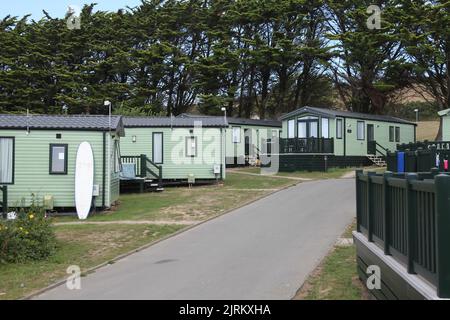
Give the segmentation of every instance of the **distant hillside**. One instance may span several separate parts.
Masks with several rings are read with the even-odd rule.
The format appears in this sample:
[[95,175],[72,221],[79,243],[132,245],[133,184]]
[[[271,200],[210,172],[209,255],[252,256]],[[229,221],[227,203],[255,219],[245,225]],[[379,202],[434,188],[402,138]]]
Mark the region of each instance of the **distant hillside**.
[[438,121],[423,121],[418,123],[417,132],[417,139],[418,141],[422,141],[426,140],[433,141],[436,139],[438,133],[440,122]]

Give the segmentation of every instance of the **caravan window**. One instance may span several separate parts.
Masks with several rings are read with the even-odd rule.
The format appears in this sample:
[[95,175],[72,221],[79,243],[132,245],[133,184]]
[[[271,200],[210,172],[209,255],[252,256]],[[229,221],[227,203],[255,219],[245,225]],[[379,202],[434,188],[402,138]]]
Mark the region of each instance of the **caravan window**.
[[327,118],[322,118],[321,124],[322,138],[329,138],[329,119]]
[[342,139],[343,137],[343,119],[336,119],[336,138],[338,139]]
[[289,120],[288,123],[288,129],[287,127],[288,131],[287,138],[292,139],[290,138],[295,138],[295,120]]
[[186,157],[197,157],[197,137],[196,137],[190,136],[192,137],[186,137]]
[[400,142],[400,127],[395,127],[395,140],[396,142]]
[[358,121],[357,124],[357,140],[364,140],[365,138],[365,122],[363,121]]
[[66,144],[50,144],[50,174],[67,174],[67,167],[68,145]]
[[6,137],[0,137],[0,184],[13,184],[14,182],[14,138]]
[[389,129],[389,140],[390,142],[394,142],[395,138],[394,137],[395,135],[394,130],[395,130],[393,126],[390,126]]
[[235,143],[241,143],[241,128],[239,127],[233,127],[232,130],[232,142]]
[[154,132],[153,135],[153,142],[152,157],[152,161],[157,164],[162,164],[163,162],[163,133],[161,132]]

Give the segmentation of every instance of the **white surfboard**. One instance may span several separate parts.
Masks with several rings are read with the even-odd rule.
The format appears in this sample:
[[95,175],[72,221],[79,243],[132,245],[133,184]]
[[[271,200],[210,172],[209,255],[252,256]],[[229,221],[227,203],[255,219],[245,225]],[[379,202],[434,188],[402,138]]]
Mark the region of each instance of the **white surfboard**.
[[75,179],[75,199],[77,214],[80,220],[84,220],[88,217],[92,203],[94,175],[94,161],[92,147],[88,142],[84,142],[79,145],[76,158]]

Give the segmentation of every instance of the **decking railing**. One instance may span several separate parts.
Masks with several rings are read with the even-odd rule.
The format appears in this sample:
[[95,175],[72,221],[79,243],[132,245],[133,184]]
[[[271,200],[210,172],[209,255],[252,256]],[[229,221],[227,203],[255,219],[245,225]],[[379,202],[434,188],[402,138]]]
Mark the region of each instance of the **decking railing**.
[[136,173],[139,177],[144,178],[150,177],[158,180],[161,185],[162,181],[162,166],[156,164],[147,157],[147,156],[143,154],[139,156],[121,156],[122,163],[130,163],[135,164],[136,168]]
[[1,199],[0,204],[1,209],[2,207],[2,214],[5,219],[8,212],[8,193],[7,186],[0,186],[0,190],[2,195],[0,198]]
[[413,173],[402,175],[388,172],[382,175],[371,173],[363,174],[362,171],[356,171],[357,220],[357,231],[367,236],[368,241],[376,243],[384,250],[385,255],[390,255],[405,266],[408,273],[420,275],[435,287],[440,298],[450,298],[450,176],[436,173],[421,174]]
[[281,154],[292,153],[319,154],[334,154],[334,138],[292,138],[290,139],[279,139],[280,147],[279,149]]

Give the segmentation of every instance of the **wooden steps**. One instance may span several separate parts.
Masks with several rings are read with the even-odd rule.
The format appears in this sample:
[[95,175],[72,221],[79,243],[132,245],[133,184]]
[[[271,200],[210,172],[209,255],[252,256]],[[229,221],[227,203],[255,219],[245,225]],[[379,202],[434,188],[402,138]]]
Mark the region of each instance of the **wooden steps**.
[[367,155],[367,156],[371,162],[375,164],[376,166],[381,167],[385,167],[388,165],[382,156],[372,155]]

